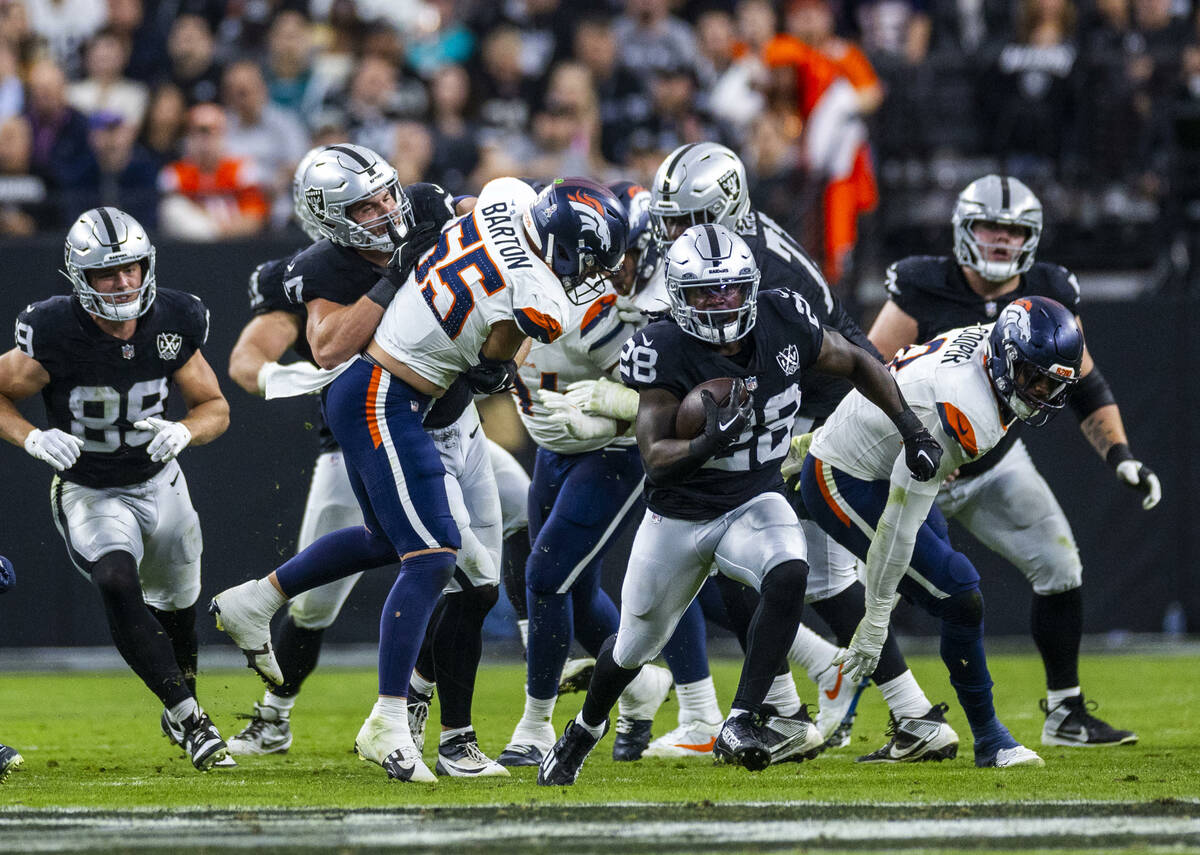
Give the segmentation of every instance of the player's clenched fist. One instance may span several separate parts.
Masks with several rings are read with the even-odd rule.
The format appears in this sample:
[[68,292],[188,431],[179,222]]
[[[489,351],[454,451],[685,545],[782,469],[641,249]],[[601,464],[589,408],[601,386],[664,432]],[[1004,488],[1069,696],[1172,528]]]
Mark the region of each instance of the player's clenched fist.
[[24,442],[24,448],[32,456],[51,465],[57,471],[63,471],[71,467],[79,459],[84,443],[82,439],[58,429],[52,429],[44,431],[36,428],[29,433]]
[[155,417],[134,422],[133,427],[138,430],[152,431],[156,434],[147,447],[147,452],[153,462],[167,462],[173,459],[189,444],[192,438],[191,432],[184,424]]

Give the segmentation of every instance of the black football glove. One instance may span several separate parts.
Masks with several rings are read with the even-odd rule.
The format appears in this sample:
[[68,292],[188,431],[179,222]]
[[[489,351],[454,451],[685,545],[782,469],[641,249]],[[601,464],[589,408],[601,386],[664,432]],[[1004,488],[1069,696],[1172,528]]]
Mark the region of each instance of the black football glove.
[[504,392],[512,388],[517,374],[517,367],[514,360],[501,361],[486,357],[481,353],[479,363],[466,370],[463,374],[475,394],[490,395]]
[[[736,441],[743,431],[752,413],[753,403],[752,397],[746,392],[744,380],[738,377],[733,383],[730,390],[728,402],[723,406],[718,405],[710,392],[706,389],[701,391],[701,398],[705,411],[705,426],[698,443],[693,448],[710,456],[723,450]],[[739,404],[744,395],[745,400]]]
[[923,482],[930,480],[937,473],[943,453],[942,447],[912,411],[906,408],[895,420],[904,445],[906,464],[915,480]]

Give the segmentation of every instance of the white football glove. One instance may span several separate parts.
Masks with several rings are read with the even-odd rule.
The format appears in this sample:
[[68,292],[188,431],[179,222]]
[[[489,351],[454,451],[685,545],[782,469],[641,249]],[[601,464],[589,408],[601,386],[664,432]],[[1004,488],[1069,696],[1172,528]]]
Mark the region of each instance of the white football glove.
[[615,306],[619,320],[623,323],[628,323],[640,326],[645,324],[648,318],[645,312],[639,307],[635,303],[632,297],[624,295],[618,295],[616,299]]
[[810,432],[792,438],[789,446],[789,450],[781,467],[781,472],[785,482],[800,473],[814,435]]
[[632,423],[636,421],[639,398],[638,392],[623,385],[604,378],[576,381],[567,386],[566,397],[585,414],[604,416]]
[[304,377],[313,376],[320,373],[321,369],[309,362],[299,361],[285,365],[274,361],[263,363],[257,375],[257,382],[259,394],[266,397],[268,384],[273,377]]
[[133,427],[138,430],[155,432],[155,436],[150,440],[147,451],[153,462],[167,462],[175,458],[191,441],[192,435],[189,429],[180,422],[153,417],[133,422]]
[[570,436],[580,440],[586,440],[615,437],[618,433],[616,420],[605,416],[586,414],[565,395],[550,390],[542,389],[538,391],[539,399],[551,412],[550,419],[563,425]]
[[1144,493],[1142,504],[1144,509],[1149,510],[1156,506],[1161,499],[1161,486],[1158,477],[1151,469],[1135,459],[1121,461],[1117,466],[1116,471],[1117,477],[1125,484]]
[[841,652],[832,660],[833,664],[842,666],[842,674],[852,686],[871,676],[878,666],[883,644],[886,640],[888,630],[886,622],[881,628],[869,621],[868,617],[864,617],[857,628],[848,648]]
[[24,442],[24,448],[33,457],[49,464],[57,471],[63,471],[69,468],[79,459],[84,443],[82,439],[58,429],[51,429],[44,431],[35,428],[29,433]]

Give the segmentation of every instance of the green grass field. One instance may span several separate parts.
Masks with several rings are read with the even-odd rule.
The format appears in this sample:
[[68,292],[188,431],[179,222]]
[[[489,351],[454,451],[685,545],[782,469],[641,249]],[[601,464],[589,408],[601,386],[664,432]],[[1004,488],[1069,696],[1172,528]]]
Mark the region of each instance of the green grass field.
[[[200,774],[159,734],[159,706],[130,672],[5,674],[0,679],[0,740],[22,751],[26,765],[0,786],[0,803],[13,808],[376,808],[392,806],[547,805],[570,803],[713,803],[805,801],[847,804],[913,803],[1034,804],[1047,801],[1094,800],[1149,803],[1200,798],[1200,731],[1193,714],[1200,705],[1200,656],[1085,656],[1082,682],[1102,703],[1099,713],[1117,725],[1138,730],[1140,744],[1113,749],[1073,750],[1040,746],[1042,666],[1034,656],[997,656],[991,661],[1000,715],[1018,739],[1042,753],[1045,769],[979,770],[972,765],[969,732],[938,659],[913,658],[913,668],[931,700],[950,702],[949,720],[963,740],[963,749],[953,762],[863,768],[853,758],[883,744],[886,711],[876,691],[864,695],[851,746],[802,764],[785,764],[758,774],[694,761],[646,760],[626,765],[611,762],[611,735],[593,753],[574,788],[538,788],[535,769],[517,769],[511,778],[464,781],[445,779],[435,786],[389,784],[380,768],[360,762],[352,752],[353,739],[374,698],[373,670],[320,668],[307,684],[292,717],[296,741],[288,755],[241,759],[239,768]],[[486,666],[481,672],[473,710],[482,748],[493,757],[502,749],[522,709],[522,666]],[[241,727],[235,713],[248,712],[261,687],[249,671],[201,672],[201,700],[226,737]],[[713,667],[721,699],[727,704],[736,681],[737,662],[717,662]],[[582,694],[561,697],[555,719],[558,729],[580,708]],[[656,734],[675,724],[676,706],[673,697],[657,716]],[[801,682],[801,699],[815,698],[815,688]],[[426,755],[432,768],[436,740],[430,739]]]

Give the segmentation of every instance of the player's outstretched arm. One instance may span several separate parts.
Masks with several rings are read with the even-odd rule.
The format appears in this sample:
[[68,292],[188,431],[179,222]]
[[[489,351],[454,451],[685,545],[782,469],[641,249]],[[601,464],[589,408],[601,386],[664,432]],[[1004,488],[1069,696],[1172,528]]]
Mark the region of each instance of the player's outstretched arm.
[[919,481],[927,481],[934,477],[939,467],[943,449],[908,406],[888,369],[868,352],[848,342],[839,333],[826,329],[820,354],[814,366],[819,371],[849,379],[862,394],[885,413],[896,426],[904,443],[905,458],[912,476]]
[[278,366],[278,360],[297,340],[302,331],[300,318],[291,312],[276,310],[257,315],[244,327],[230,354],[228,372],[231,379],[247,392],[260,397],[264,395],[267,377],[271,372],[270,366]]
[[220,389],[216,375],[199,350],[171,377],[179,388],[188,410],[187,414],[180,422],[191,434],[190,444],[200,445],[210,442],[225,432],[229,425],[229,406]]

